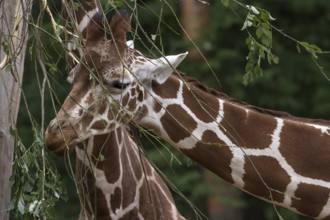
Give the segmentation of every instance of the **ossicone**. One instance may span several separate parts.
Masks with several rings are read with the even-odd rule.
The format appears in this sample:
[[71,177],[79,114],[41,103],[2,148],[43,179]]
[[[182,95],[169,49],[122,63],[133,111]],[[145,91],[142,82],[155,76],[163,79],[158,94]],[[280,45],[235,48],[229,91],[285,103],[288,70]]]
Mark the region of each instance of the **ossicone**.
[[126,35],[131,29],[129,18],[129,17],[126,11],[122,10],[121,10],[117,12],[113,17],[110,24],[112,36],[114,40],[118,43],[118,42],[127,44],[126,43]]
[[87,34],[86,38],[87,40],[87,44],[91,44],[96,43],[101,39],[105,37],[104,23],[103,18],[104,20],[104,16],[102,12],[97,12],[92,18],[87,27]]

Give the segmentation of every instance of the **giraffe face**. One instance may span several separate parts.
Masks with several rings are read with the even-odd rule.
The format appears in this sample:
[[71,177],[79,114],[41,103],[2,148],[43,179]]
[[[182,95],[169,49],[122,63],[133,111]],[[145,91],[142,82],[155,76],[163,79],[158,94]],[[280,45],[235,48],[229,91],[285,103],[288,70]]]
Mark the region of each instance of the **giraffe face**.
[[69,78],[73,79],[71,92],[65,100],[60,110],[57,115],[50,123],[45,133],[45,142],[48,149],[56,154],[61,155],[65,150],[69,150],[79,143],[94,135],[98,135],[108,133],[117,127],[120,123],[143,116],[144,112],[145,98],[153,80],[160,84],[166,81],[173,71],[181,62],[187,54],[182,54],[154,59],[147,58],[138,51],[133,49],[126,45],[126,35],[128,18],[121,14],[118,14],[112,19],[111,24],[112,39],[108,40],[103,38],[104,34],[100,28],[102,23],[95,18],[95,23],[91,22],[87,28],[87,37],[86,46],[80,63],[75,66],[69,74]]

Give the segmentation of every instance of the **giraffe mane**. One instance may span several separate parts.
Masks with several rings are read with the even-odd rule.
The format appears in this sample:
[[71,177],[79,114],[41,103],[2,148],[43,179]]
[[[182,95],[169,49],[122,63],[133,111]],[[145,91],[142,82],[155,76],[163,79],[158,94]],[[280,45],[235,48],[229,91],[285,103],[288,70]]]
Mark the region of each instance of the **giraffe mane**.
[[196,79],[179,72],[175,72],[174,75],[178,78],[183,80],[191,86],[199,90],[218,98],[220,98],[244,108],[245,109],[255,111],[260,113],[269,115],[275,117],[306,123],[318,124],[326,126],[330,126],[330,122],[329,120],[319,119],[311,119],[299,117],[294,116],[286,112],[257,107],[235,99],[230,97],[226,94],[224,93],[209,87],[203,84]]

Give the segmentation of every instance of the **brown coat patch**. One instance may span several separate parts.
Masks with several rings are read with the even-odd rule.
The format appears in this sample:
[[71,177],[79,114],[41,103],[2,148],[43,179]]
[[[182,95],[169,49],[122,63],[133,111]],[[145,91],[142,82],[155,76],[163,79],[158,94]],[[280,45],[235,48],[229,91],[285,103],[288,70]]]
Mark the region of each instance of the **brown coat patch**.
[[139,210],[136,208],[133,209],[123,215],[120,219],[121,220],[127,220],[134,219],[138,219],[138,216]]
[[130,97],[129,93],[126,93],[122,98],[121,100],[122,106],[126,106],[128,103],[129,97]]
[[123,147],[122,156],[120,157],[130,160],[130,165],[131,163],[132,169],[129,165],[129,163],[126,164],[126,161],[123,162],[123,165],[128,167],[124,170],[129,170],[132,176],[134,174],[136,179],[141,179],[143,174],[143,171],[141,165],[142,161],[141,160],[142,155],[140,155],[141,157],[138,156],[136,151],[138,151],[138,149],[134,149],[134,148],[131,144],[128,138],[130,138],[127,136],[123,136]]
[[[91,215],[95,214],[97,219],[106,219],[110,214],[107,207],[106,203],[106,199],[101,189],[95,186],[95,182],[94,173],[90,169],[90,168],[85,166],[78,158],[77,160],[76,173],[77,181],[81,198],[84,206],[85,211],[91,216]],[[96,142],[94,138],[94,144],[96,143],[101,144],[97,147],[93,148],[93,152],[92,152],[94,156],[98,155],[102,152],[103,153],[104,142],[107,140],[108,136],[107,135],[97,136],[100,138]],[[86,143],[78,145],[80,149],[84,149]],[[92,157],[92,163],[96,163],[97,161],[95,157]],[[97,165],[102,165],[101,163]],[[92,205],[90,206],[86,204]]]
[[229,166],[233,155],[232,154],[228,147],[224,146],[222,142],[221,142],[213,131],[205,131],[202,137],[203,142],[198,142],[194,148],[190,149],[180,149],[183,153],[211,171],[217,175],[224,179],[230,183],[234,182],[231,175],[231,169]]
[[[77,105],[77,103],[80,103],[82,98],[88,93],[91,88],[91,84],[89,80],[88,79],[89,74],[87,69],[86,68],[82,68],[82,69],[75,78],[75,81],[73,85],[72,89],[61,107],[67,111],[68,111]],[[92,97],[88,97],[87,101],[89,104],[93,102],[93,100],[88,100]]]
[[215,121],[216,117],[218,116],[219,110],[219,103],[218,98],[213,97],[210,95],[200,90],[191,88],[191,90],[188,89],[186,85],[184,85],[183,90],[183,100],[185,105],[201,120],[207,123],[209,123]]
[[157,113],[162,109],[162,105],[159,101],[155,100],[154,101],[153,110]]
[[132,111],[136,109],[137,104],[136,100],[137,101],[136,97],[132,98],[131,98],[128,104],[128,109]]
[[[245,190],[257,196],[263,197],[268,200],[271,200],[270,193],[271,193],[273,200],[279,202],[283,202],[284,197],[284,193],[288,184],[291,182],[290,177],[284,169],[280,165],[277,160],[273,158],[265,156],[249,156],[246,160],[245,170],[246,172],[243,178],[245,185],[244,190]],[[274,173],[276,173],[276,178],[274,177]],[[251,163],[252,160],[253,166]],[[267,186],[266,188],[265,183]]]
[[[107,206],[106,199],[100,188],[94,187],[97,195],[93,196],[90,193],[90,201],[93,206],[96,206],[94,207],[93,208],[93,214],[94,212],[96,216],[95,219],[108,219],[108,216],[110,216],[110,214]],[[90,190],[90,188],[87,189]],[[94,201],[95,199],[96,201],[96,202]]]
[[[296,198],[292,200],[292,207],[293,207],[307,215],[315,217],[317,217],[320,213],[327,202],[329,198],[329,194],[330,192],[328,188],[324,188],[324,187],[307,184],[300,184],[297,189],[295,193]],[[325,219],[329,219],[329,217]]]
[[142,102],[144,98],[144,91],[140,89],[137,89],[136,94],[137,92],[137,100],[140,102]]
[[[125,168],[125,175],[123,175],[122,180],[122,188],[125,189],[135,189],[139,186],[137,186],[137,182],[135,181],[133,176],[133,172],[129,166],[129,162],[132,159],[128,156],[127,152],[128,148],[127,150],[125,147],[123,147],[121,155],[121,160],[122,164]],[[126,207],[130,205],[134,200],[135,194],[136,196],[136,191],[134,190],[128,190],[124,192],[124,195],[122,199],[122,203],[123,207]],[[136,169],[140,169],[140,167],[133,167]]]
[[[115,146],[119,145],[116,142],[115,132],[105,135],[95,136],[98,138],[94,138],[94,146],[98,146],[93,148],[93,155],[95,155],[95,159],[98,159],[101,151],[105,159],[102,161],[97,161],[97,167],[105,172],[106,178],[108,183],[113,183],[117,181],[120,175],[120,172],[119,151],[118,147],[108,147],[111,146]],[[111,166],[107,166],[108,161],[111,161]],[[109,145],[110,146],[105,146],[105,144]]]
[[88,112],[82,119],[80,123],[82,124],[82,128],[86,128],[91,125],[92,120],[93,122],[94,116],[93,117],[92,113]]
[[98,109],[98,114],[102,114],[105,113],[107,105],[107,101],[103,100],[104,101],[100,102],[98,106],[99,106]]
[[93,129],[102,130],[106,128],[107,127],[107,123],[106,121],[102,119],[103,120],[99,120],[93,123],[91,127]]
[[185,138],[191,136],[191,132],[195,129],[197,128],[197,124],[195,120],[183,109],[182,109],[180,105],[174,104],[173,105],[169,105],[166,109],[166,113],[162,116],[160,120],[163,127],[166,132],[171,140],[176,143]]
[[109,196],[111,196],[110,200],[111,202],[110,204],[112,212],[116,213],[116,209],[117,209],[121,207],[121,203],[122,197],[123,196],[121,188],[117,187],[116,186],[114,193]]
[[222,130],[224,130],[226,135],[238,146],[243,146],[249,148],[256,148],[263,149],[268,147],[271,143],[272,139],[271,135],[276,127],[276,120],[268,115],[264,115],[257,112],[252,112],[246,113],[245,109],[239,108],[231,103],[225,102],[224,107],[224,111],[225,113],[220,125]]
[[[140,208],[140,213],[142,213],[145,220],[146,219],[161,219],[172,219],[168,214],[168,213],[171,209],[171,205],[166,200],[161,191],[158,190],[158,186],[155,185],[159,184],[152,181],[148,181],[150,182],[144,181],[142,187],[145,190],[141,191],[140,204],[144,204]],[[151,208],[151,207],[155,207],[156,208]]]
[[139,120],[142,118],[144,118],[147,114],[148,116],[148,109],[146,105],[142,105],[144,106],[139,106],[136,112],[135,119],[136,120],[138,121]]
[[[154,93],[161,97],[165,99],[172,98],[177,98],[177,93],[179,89],[180,84],[179,83],[177,80],[178,79],[174,79],[171,77],[162,84],[161,85],[154,81],[152,81],[152,89]],[[164,91],[165,90],[167,91]]]
[[330,182],[330,137],[325,134],[322,134],[320,130],[300,123],[296,123],[292,121],[287,121],[284,126],[281,135],[281,144],[280,151],[287,161],[293,168],[295,172],[301,175],[316,179],[324,180],[325,181]]

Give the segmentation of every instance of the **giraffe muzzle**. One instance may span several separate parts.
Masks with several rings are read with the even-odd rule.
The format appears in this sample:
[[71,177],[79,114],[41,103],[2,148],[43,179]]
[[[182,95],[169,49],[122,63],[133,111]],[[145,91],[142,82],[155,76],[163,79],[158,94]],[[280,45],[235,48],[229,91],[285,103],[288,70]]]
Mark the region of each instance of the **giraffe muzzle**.
[[66,151],[71,151],[74,147],[79,141],[77,140],[79,139],[77,133],[74,128],[73,124],[67,119],[63,119],[55,118],[49,124],[45,132],[45,145],[49,151],[53,153],[58,156],[63,156]]
[[46,131],[50,133],[57,132],[59,130],[65,130],[69,128],[70,126],[69,120],[55,118],[55,119],[52,120],[49,124],[46,130]]

